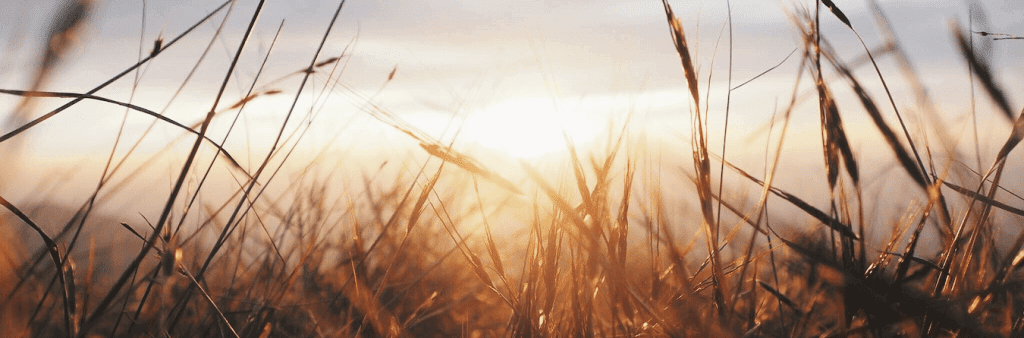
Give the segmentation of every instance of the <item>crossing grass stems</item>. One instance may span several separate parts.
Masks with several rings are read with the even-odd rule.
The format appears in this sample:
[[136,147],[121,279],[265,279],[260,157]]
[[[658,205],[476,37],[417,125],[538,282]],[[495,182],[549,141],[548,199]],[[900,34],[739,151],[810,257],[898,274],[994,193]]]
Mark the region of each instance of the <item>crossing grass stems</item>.
[[[766,178],[758,177],[709,149],[708,114],[718,114],[699,98],[719,88],[700,87],[696,53],[689,45],[685,22],[662,0],[670,40],[679,58],[688,99],[691,128],[691,167],[681,173],[693,183],[685,191],[699,206],[699,233],[688,237],[689,218],[675,219],[663,191],[679,191],[650,174],[645,144],[629,133],[628,122],[609,132],[606,148],[580,147],[566,136],[566,176],[551,175],[525,161],[518,164],[527,178],[520,183],[501,176],[483,160],[430,136],[338,81],[351,53],[325,57],[318,48],[310,63],[288,76],[303,76],[294,100],[311,77],[322,79],[321,93],[339,93],[362,103],[363,111],[422,145],[402,161],[419,167],[412,176],[315,177],[312,162],[281,196],[263,194],[308,129],[287,130],[285,119],[268,154],[255,171],[240,164],[219,141],[206,136],[210,121],[271,95],[283,95],[291,90],[253,83],[247,94],[226,109],[219,102],[249,39],[246,31],[206,118],[192,123],[180,122],[141,105],[104,98],[96,92],[174,47],[176,42],[229,5],[225,3],[175,38],[160,42],[141,61],[86,93],[46,92],[43,84],[61,81],[52,70],[80,29],[92,4],[83,0],[58,15],[34,85],[27,90],[0,88],[0,93],[24,98],[9,122],[17,128],[0,137],[1,145],[17,149],[24,133],[85,99],[115,104],[175,126],[196,139],[160,217],[151,225],[128,223],[101,231],[123,231],[141,250],[116,254],[133,258],[104,289],[97,286],[95,248],[81,249],[75,245],[93,210],[159,161],[151,156],[130,174],[112,178],[125,169],[123,159],[111,167],[93,193],[58,233],[49,233],[12,202],[0,196],[0,204],[12,214],[0,227],[8,241],[0,243],[0,327],[8,336],[216,336],[515,337],[858,336],[1009,336],[1024,333],[1020,266],[1024,264],[1024,231],[1008,247],[996,244],[993,213],[1024,214],[997,196],[1008,157],[1024,136],[1024,118],[1014,114],[992,66],[972,48],[962,26],[950,24],[961,56],[1012,130],[990,167],[969,181],[954,181],[949,163],[938,169],[927,140],[911,136],[875,58],[840,7],[828,0],[788,12],[801,37],[799,70],[774,156],[766,159]],[[889,225],[865,214],[861,168],[864,162],[851,147],[843,117],[864,111],[902,172],[923,202]],[[811,81],[817,98],[828,201],[811,201],[773,185],[782,145],[803,79]],[[208,172],[223,165],[241,179],[236,192],[221,205],[195,204],[203,186],[180,190],[187,175]],[[769,198],[792,205],[811,221],[784,227],[767,212]],[[872,4],[881,30],[891,38],[883,52],[901,57],[905,78],[917,79],[878,4]],[[728,193],[721,180],[727,173],[762,191],[752,208]],[[864,50],[877,75],[864,77],[837,56],[840,49]],[[861,46],[834,46],[818,27],[840,23],[860,38]],[[498,235],[496,223],[514,201],[526,201],[526,208],[512,212],[521,230],[514,235]],[[29,119],[33,101],[68,97],[72,101],[35,119]],[[935,132],[948,157],[939,163],[969,162],[942,130]],[[935,257],[917,256],[929,222],[940,246]],[[334,181],[363,189],[355,198],[328,198]],[[218,154],[206,168],[191,165],[203,143],[212,146]],[[840,106],[833,93],[843,87],[853,92],[860,107]],[[878,81],[892,110],[879,105],[865,87]],[[864,229],[891,229],[888,240],[871,244]],[[198,210],[204,219],[193,227],[184,226]],[[84,249],[88,254],[84,265],[71,258]],[[319,48],[327,42],[334,20],[326,27]],[[178,193],[189,197],[185,208],[179,208]],[[303,118],[307,129],[317,115],[311,112]],[[259,5],[250,18],[250,30],[261,12]],[[694,249],[702,236],[707,250]],[[917,102],[931,103],[918,90]],[[152,156],[165,156],[171,145]],[[32,233],[11,230],[27,226]]]

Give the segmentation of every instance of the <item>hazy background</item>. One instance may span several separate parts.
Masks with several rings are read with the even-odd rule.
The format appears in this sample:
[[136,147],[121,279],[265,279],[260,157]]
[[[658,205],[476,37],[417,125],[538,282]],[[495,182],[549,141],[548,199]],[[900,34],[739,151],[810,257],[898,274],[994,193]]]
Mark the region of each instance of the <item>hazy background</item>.
[[[455,148],[493,161],[500,171],[515,176],[515,159],[557,163],[551,154],[564,149],[563,129],[582,145],[602,144],[609,125],[619,130],[630,113],[632,146],[645,148],[644,163],[666,175],[655,184],[674,187],[687,181],[678,168],[689,168],[690,105],[679,60],[671,41],[660,1],[417,1],[347,0],[319,60],[346,53],[339,87],[322,97],[326,71],[313,76],[286,131],[309,129],[298,144],[286,173],[301,171],[317,154],[332,154],[320,170],[342,172],[341,178],[384,169],[414,174],[425,155],[414,140],[370,116],[365,110],[370,101],[443,142],[455,141]],[[125,128],[118,154],[142,135],[154,118],[107,104],[83,102],[0,147],[22,147],[17,163],[2,173],[7,182],[0,194],[15,200],[44,200],[77,205],[95,187],[124,118]],[[1024,35],[1024,4],[1010,0],[974,1],[879,1],[899,38],[960,148],[974,154],[969,73],[953,44],[950,22],[957,19],[966,28],[971,4],[986,14],[975,14],[975,30]],[[43,90],[85,92],[149,54],[158,36],[168,41],[220,4],[213,1],[95,1],[85,32]],[[258,85],[263,85],[308,66],[338,2],[298,0],[268,1],[219,107],[225,108],[242,97],[252,81],[280,23],[285,23]],[[781,62],[800,43],[787,13],[813,5],[813,1],[732,1],[732,83],[733,87]],[[702,92],[710,87],[708,106],[712,151],[720,152],[729,73],[729,32],[726,1],[672,1],[695,52]],[[789,102],[800,56],[796,54],[774,71],[735,91],[731,95],[728,158],[759,172],[770,120]],[[0,18],[0,88],[27,89],[43,51],[46,32],[61,2],[4,0]],[[161,112],[187,75],[224,17],[223,11],[143,68],[133,95],[134,73],[96,94]],[[239,1],[198,72],[164,114],[187,125],[200,120],[208,110],[257,1]],[[793,116],[777,185],[813,199],[825,195],[817,111],[806,80],[800,90],[803,98]],[[887,149],[879,147],[877,132],[841,80],[832,83],[856,153],[864,159],[867,182],[880,201],[903,201],[924,196],[905,187]],[[267,152],[301,79],[294,75],[264,88],[284,90],[284,94],[258,98],[247,107],[225,147],[247,168],[254,168]],[[161,158],[138,187],[159,187],[124,191],[109,205],[132,214],[161,204],[194,138],[187,137],[168,155]],[[1021,40],[992,41],[975,35],[976,47],[985,51],[1014,108],[1022,105],[1022,97],[1014,88],[1024,80]],[[1010,129],[976,85],[982,161],[986,167]],[[921,135],[920,110],[890,56],[878,57],[894,95],[916,135]],[[877,30],[868,2],[836,0],[871,49],[884,42]],[[855,36],[832,15],[822,13],[823,32],[847,62],[864,54]],[[159,122],[131,158],[135,166],[179,136],[180,130]],[[856,73],[895,122],[872,68],[862,65]],[[227,169],[217,169],[220,178],[206,190],[229,191],[237,187]],[[220,142],[234,114],[215,118],[210,136]],[[64,99],[40,99],[31,115],[36,117],[68,101]],[[10,114],[21,98],[0,94],[0,114]],[[1011,155],[1011,168],[1019,173],[1020,155]],[[881,208],[903,209],[901,202]],[[2,125],[5,134],[17,126]],[[286,178],[274,184],[289,186]]]

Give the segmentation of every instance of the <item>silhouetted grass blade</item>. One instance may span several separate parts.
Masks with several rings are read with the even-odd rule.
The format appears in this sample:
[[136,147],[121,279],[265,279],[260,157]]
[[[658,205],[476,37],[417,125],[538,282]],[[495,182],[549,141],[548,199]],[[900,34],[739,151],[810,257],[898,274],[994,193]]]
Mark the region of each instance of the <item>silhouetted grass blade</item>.
[[841,21],[846,25],[852,29],[852,25],[847,17],[831,0],[821,0],[822,4],[823,4]]

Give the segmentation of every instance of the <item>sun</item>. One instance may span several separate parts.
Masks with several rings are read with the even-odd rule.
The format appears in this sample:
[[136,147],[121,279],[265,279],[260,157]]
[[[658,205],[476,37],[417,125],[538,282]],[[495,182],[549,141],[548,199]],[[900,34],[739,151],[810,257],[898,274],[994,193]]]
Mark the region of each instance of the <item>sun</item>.
[[478,145],[518,159],[536,159],[554,153],[561,152],[567,149],[564,135],[568,135],[577,147],[583,147],[590,143],[598,134],[598,128],[593,120],[582,117],[578,114],[560,112],[552,107],[551,101],[523,99],[490,105],[469,117],[463,127],[463,132],[469,141]]

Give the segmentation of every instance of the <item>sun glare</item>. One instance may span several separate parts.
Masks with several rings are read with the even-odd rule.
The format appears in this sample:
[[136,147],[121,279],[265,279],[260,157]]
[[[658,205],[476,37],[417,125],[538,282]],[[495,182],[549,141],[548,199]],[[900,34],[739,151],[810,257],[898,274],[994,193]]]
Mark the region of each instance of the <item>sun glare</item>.
[[567,150],[564,135],[568,135],[577,148],[582,148],[591,143],[598,133],[598,121],[586,118],[583,114],[561,112],[551,107],[551,101],[542,102],[538,100],[521,100],[490,105],[480,112],[471,116],[467,121],[463,131],[471,142],[511,157],[523,159],[534,159],[547,155]]

